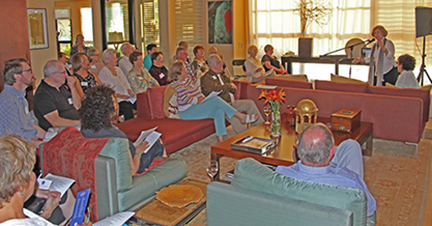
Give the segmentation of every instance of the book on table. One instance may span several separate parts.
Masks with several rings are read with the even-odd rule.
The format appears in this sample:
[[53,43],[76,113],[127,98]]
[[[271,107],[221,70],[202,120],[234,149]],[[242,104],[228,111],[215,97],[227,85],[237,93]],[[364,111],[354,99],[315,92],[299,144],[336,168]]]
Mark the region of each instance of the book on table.
[[269,139],[251,136],[247,136],[231,144],[231,149],[236,150],[251,152],[260,154],[264,154],[265,153],[271,149],[276,146],[276,141]]

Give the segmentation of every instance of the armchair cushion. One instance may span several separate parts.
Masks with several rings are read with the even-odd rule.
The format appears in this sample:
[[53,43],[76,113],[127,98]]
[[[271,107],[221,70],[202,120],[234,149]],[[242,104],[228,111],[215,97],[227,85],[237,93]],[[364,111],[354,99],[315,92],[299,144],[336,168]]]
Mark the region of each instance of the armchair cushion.
[[271,170],[255,160],[251,158],[245,158],[237,162],[234,176],[233,185],[252,190],[308,202],[348,210],[354,213],[353,221],[355,225],[365,225],[367,218],[367,198],[365,194],[362,190],[337,186],[314,183],[295,179],[284,176]]
[[147,98],[149,98],[149,105],[150,109],[149,109],[152,115],[151,116],[152,119],[157,118],[165,118],[166,116],[163,108],[164,98],[164,94],[166,86],[159,86],[157,87],[153,87],[148,89],[148,94]]
[[291,80],[286,78],[292,77],[290,76],[287,77],[280,77],[270,78],[266,78],[265,83],[266,81],[266,85],[273,85],[285,87],[302,88],[307,89],[311,89],[313,88],[312,83],[309,83],[306,77],[306,81],[296,80]]

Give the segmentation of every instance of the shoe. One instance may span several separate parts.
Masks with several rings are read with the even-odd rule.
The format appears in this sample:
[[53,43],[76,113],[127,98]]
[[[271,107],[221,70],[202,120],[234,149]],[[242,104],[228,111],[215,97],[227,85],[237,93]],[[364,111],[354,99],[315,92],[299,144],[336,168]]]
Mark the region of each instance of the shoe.
[[255,120],[256,122],[258,117],[255,117],[258,115],[254,114],[250,114],[252,115],[247,114],[246,116],[246,120],[245,122],[246,124],[255,122]]

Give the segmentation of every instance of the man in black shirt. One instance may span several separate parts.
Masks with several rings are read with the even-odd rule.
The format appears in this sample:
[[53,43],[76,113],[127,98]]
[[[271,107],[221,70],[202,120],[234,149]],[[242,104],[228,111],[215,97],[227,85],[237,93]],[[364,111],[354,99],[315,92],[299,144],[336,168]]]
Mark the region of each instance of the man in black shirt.
[[81,100],[74,86],[75,80],[73,77],[67,76],[65,67],[60,61],[52,60],[46,63],[44,67],[44,77],[37,89],[34,98],[34,112],[39,122],[40,127],[46,130],[51,127],[74,126],[80,126],[79,116],[77,111],[81,106]]

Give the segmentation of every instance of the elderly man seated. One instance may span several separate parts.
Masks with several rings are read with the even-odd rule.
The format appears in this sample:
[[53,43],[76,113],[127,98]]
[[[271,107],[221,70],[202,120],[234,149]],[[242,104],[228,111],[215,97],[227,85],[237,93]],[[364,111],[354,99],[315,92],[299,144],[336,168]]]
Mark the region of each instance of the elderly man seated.
[[376,210],[376,201],[369,191],[364,181],[363,177],[364,173],[361,149],[359,143],[353,140],[347,140],[343,142],[337,147],[334,146],[334,139],[331,131],[323,123],[318,123],[304,130],[300,136],[297,145],[297,153],[300,159],[296,164],[289,166],[278,166],[276,172],[280,173],[286,176],[302,180],[325,184],[361,189],[366,193],[367,199],[367,217],[373,216]]
[[135,51],[135,47],[131,44],[128,42],[127,42],[123,44],[122,43],[121,50],[124,56],[120,58],[118,64],[124,75],[128,75],[131,70],[133,67],[132,63],[131,63],[129,58],[131,54]]
[[43,70],[44,72],[44,79],[42,80],[35,93],[34,100],[34,112],[36,117],[39,121],[39,125],[42,129],[47,130],[51,127],[74,126],[80,126],[79,118],[77,109],[81,108],[81,99],[74,84],[76,80],[71,76],[67,76],[65,67],[60,61],[52,60],[46,63]]
[[[209,71],[207,72],[200,78],[201,90],[204,95],[207,96],[214,91],[218,92],[221,91],[219,95],[225,101],[230,104],[237,110],[240,112],[244,112],[248,115],[258,115],[258,119],[252,124],[258,125],[264,122],[264,121],[255,103],[251,100],[234,100],[234,95],[237,90],[236,86],[232,81],[224,72],[223,67],[223,63],[220,57],[215,54],[211,54],[208,60],[209,66]],[[237,118],[234,117],[228,120],[232,125],[235,132],[239,133],[246,130],[248,128]]]

